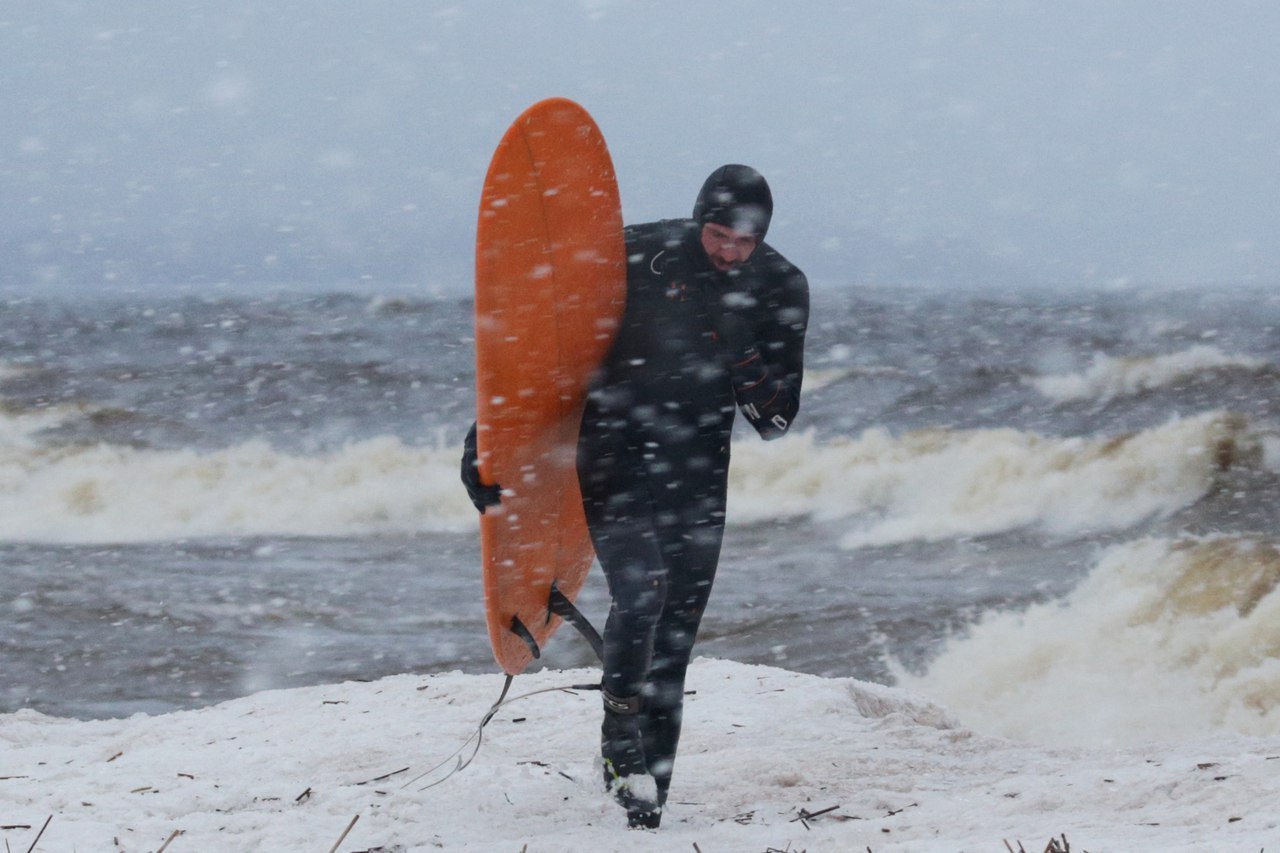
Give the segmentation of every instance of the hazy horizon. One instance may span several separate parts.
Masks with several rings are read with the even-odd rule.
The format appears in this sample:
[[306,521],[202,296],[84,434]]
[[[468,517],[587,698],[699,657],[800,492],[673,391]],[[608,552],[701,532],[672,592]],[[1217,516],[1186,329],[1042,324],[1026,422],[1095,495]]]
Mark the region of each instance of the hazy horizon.
[[553,94],[573,98],[591,110],[612,146],[627,222],[686,215],[703,176],[722,162],[750,162],[771,179],[778,209],[769,241],[809,272],[815,284],[1057,285],[1270,283],[1280,255],[1270,235],[1280,226],[1280,194],[1274,167],[1280,120],[1274,96],[1280,63],[1271,41],[1280,28],[1280,8],[1254,1],[1217,8],[1193,2],[1074,3],[1053,7],[1011,1],[782,6],[764,2],[682,4],[592,0],[538,4],[421,2],[268,4],[125,0],[107,5],[70,2],[31,4],[0,14],[0,198],[0,281],[10,290],[247,281],[421,283],[449,293],[469,286],[476,201],[487,160],[507,124],[530,103]]

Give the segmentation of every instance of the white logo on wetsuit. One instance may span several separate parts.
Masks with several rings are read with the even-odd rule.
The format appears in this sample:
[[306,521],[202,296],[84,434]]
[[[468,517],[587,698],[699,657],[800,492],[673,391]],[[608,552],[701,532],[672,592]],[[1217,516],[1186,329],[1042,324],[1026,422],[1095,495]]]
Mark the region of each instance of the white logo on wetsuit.
[[[747,404],[742,406],[742,410],[747,417],[754,422],[761,418],[761,414],[755,404]],[[789,428],[789,424],[784,416],[779,414],[771,417],[770,422],[779,429],[785,431]]]
[[657,264],[658,260],[666,251],[665,249],[658,252],[651,261],[649,266],[652,273],[656,275],[660,274]]

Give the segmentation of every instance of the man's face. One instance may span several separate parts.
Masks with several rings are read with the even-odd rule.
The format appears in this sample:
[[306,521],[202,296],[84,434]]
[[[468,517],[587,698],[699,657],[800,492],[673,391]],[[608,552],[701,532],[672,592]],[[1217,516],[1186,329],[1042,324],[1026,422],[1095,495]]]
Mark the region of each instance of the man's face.
[[701,233],[701,243],[713,266],[720,272],[728,272],[738,267],[748,259],[758,245],[758,239],[752,234],[735,231],[729,227],[713,223],[708,223],[703,226]]

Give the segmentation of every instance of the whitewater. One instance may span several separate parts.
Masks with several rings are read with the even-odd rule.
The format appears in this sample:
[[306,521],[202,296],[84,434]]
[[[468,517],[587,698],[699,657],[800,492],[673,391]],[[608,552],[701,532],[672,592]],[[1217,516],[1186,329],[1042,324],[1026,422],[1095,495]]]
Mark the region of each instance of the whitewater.
[[[1280,845],[1270,803],[1280,791],[1280,442],[1277,382],[1279,301],[1266,293],[865,291],[815,294],[804,405],[795,435],[766,445],[744,432],[735,437],[725,553],[698,648],[687,740],[661,837],[623,844],[590,765],[598,698],[579,692],[532,696],[497,717],[472,768],[426,792],[367,782],[387,772],[433,765],[465,740],[499,689],[483,626],[474,514],[457,482],[458,453],[471,412],[470,305],[464,300],[343,293],[112,294],[89,300],[10,298],[0,324],[0,654],[0,826],[0,838],[22,850],[52,813],[42,849],[156,849],[176,830],[171,849],[327,849],[357,813],[347,849],[788,849],[996,850],[1017,837],[1030,849],[1065,831],[1075,849],[1256,849]],[[590,650],[561,634],[521,690],[591,681]],[[579,602],[599,624],[608,601],[597,573]]]

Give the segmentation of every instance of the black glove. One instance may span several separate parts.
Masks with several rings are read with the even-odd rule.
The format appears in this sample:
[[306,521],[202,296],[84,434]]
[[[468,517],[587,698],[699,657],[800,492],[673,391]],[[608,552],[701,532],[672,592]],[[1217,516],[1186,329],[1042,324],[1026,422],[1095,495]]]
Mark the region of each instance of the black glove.
[[501,487],[497,484],[488,485],[481,482],[477,459],[478,454],[476,436],[477,428],[474,421],[464,441],[464,450],[461,462],[461,479],[473,504],[480,513],[484,514],[487,507],[499,505],[501,501]]
[[786,414],[788,395],[785,384],[762,356],[753,332],[745,317],[731,307],[722,303],[717,312],[712,314],[713,327],[727,363],[737,402],[746,417],[763,438],[772,439],[784,434],[789,427],[790,415]]

